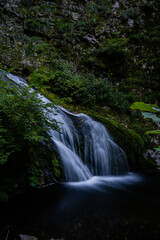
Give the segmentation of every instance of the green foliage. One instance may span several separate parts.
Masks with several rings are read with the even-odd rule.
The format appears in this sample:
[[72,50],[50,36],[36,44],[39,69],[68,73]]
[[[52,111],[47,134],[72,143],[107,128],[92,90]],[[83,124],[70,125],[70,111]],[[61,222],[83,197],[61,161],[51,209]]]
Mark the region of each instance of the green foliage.
[[142,112],[142,114],[144,117],[145,118],[150,118],[151,119],[155,122],[160,122],[160,118],[155,115],[155,114],[148,112]]
[[40,170],[39,171],[39,166],[37,166],[37,162],[35,161],[32,162],[28,164],[26,164],[27,170],[29,174],[29,182],[30,186],[34,187],[38,186],[40,182],[39,183],[40,179],[40,175],[42,174]]
[[124,75],[127,69],[127,57],[129,53],[129,51],[127,47],[127,41],[128,41],[125,37],[121,38],[116,33],[112,36],[110,35],[104,44],[100,45],[99,48],[87,52],[87,55],[85,55],[85,60],[87,64],[88,65],[95,68],[99,67],[101,71],[111,72],[114,73],[114,77],[122,77],[126,76]]
[[0,155],[1,157],[0,164],[4,164],[7,160],[10,155],[17,151],[23,151],[24,148],[28,148],[44,139],[49,139],[49,136],[45,135],[50,127],[57,130],[58,126],[55,120],[50,120],[49,116],[51,104],[44,104],[40,98],[38,98],[36,90],[32,92],[26,87],[20,90],[19,88],[1,80],[0,81],[0,87],[1,91],[0,102],[0,125],[1,139],[0,137],[1,144]]
[[47,29],[46,28],[46,24],[40,22],[34,19],[26,19],[24,23],[24,25],[25,29],[29,29],[31,31],[37,31],[37,33],[42,33],[43,35],[43,31],[44,33]]
[[29,177],[29,182],[30,186],[35,187],[39,185],[39,178],[37,176],[33,175]]
[[[143,114],[144,118],[147,118],[152,119],[155,123],[159,123],[160,121],[160,115],[159,117],[160,109],[157,105],[149,105],[142,102],[136,102],[134,103],[129,107],[133,110],[137,110],[146,111],[148,112],[142,112],[142,116]],[[158,129],[156,130],[152,130],[148,131],[145,133],[146,135],[151,134],[155,135],[160,134],[160,130]],[[155,148],[155,149],[159,151],[159,147],[157,148]]]
[[156,107],[152,107],[152,109],[154,109],[157,113],[160,112],[160,108]]
[[46,88],[50,88],[50,91],[57,94],[67,102],[73,102],[73,103],[92,108],[96,105],[102,106],[107,105],[113,107],[113,108],[122,112],[128,111],[128,106],[129,108],[130,103],[133,99],[131,95],[128,95],[118,91],[112,87],[109,81],[110,76],[101,78],[96,77],[93,73],[83,72],[79,73],[75,72],[74,65],[68,62],[57,56],[55,58],[53,57],[45,62],[45,67],[41,67],[39,70],[35,71],[30,75],[29,79],[30,83],[34,85],[36,88],[44,91]]
[[155,148],[156,151],[160,151],[160,146],[157,148]]
[[143,102],[136,102],[134,103],[129,107],[133,110],[140,110],[144,111],[153,112],[153,113],[158,112],[153,108],[157,106],[155,105],[150,105]]
[[20,88],[8,80],[7,81],[5,76],[5,81],[0,79],[0,89],[1,93],[0,98],[0,190],[8,195],[2,194],[2,200],[8,200],[6,196],[14,193],[16,189],[23,190],[28,185],[35,186],[39,185],[42,174],[41,159],[45,158],[46,162],[49,158],[51,162],[51,147],[47,148],[50,138],[48,132],[51,127],[54,130],[59,131],[58,123],[50,118],[50,113],[54,114],[52,107],[55,106],[51,103],[44,103],[36,91],[31,91],[30,87],[22,87]]
[[53,45],[41,40],[41,38],[37,37],[32,37],[30,38],[29,38],[25,46],[25,53],[27,57],[32,57],[32,58],[34,57],[42,60],[44,57],[44,59],[49,58],[54,54],[55,50],[55,49]]
[[160,130],[153,130],[152,131],[148,131],[144,134],[160,134]]
[[73,28],[73,26],[72,22],[68,23],[70,22],[66,22],[66,19],[62,19],[58,18],[60,19],[56,19],[56,29],[59,33],[63,33],[69,31],[71,31]]
[[[5,66],[14,66],[16,70],[27,75],[33,70],[40,68],[45,64],[45,60],[50,60],[53,52],[58,51],[64,59],[74,63],[75,67],[75,71],[84,69],[91,73],[93,69],[97,77],[105,73],[105,78],[110,72],[114,75],[110,80],[111,84],[124,94],[134,93],[138,99],[132,101],[142,101],[154,103],[159,97],[159,83],[160,53],[159,49],[160,27],[159,14],[160,6],[157,1],[150,0],[146,1],[136,0],[126,2],[121,0],[117,2],[110,0],[94,0],[92,1],[76,1],[76,8],[72,5],[70,1],[66,1],[64,8],[60,1],[55,1],[54,5],[49,1],[33,1],[29,8],[25,7],[16,7],[17,15],[16,25],[12,24],[12,14],[9,15],[13,31],[10,33],[10,26],[5,24],[5,17],[2,18],[2,31],[0,43],[1,60]],[[0,15],[7,14],[1,9]],[[24,24],[24,29],[21,25],[21,19]],[[10,36],[6,40],[6,32]],[[64,98],[72,98],[70,95]],[[14,59],[10,56],[14,55]]]
[[34,72],[30,75],[29,80],[29,82],[39,90],[41,90],[43,87],[43,90],[49,88],[50,88],[48,84],[50,80],[51,81],[54,80],[55,76],[56,78],[56,73],[52,72],[53,71],[49,72],[48,72],[46,68],[42,67],[43,68],[40,68],[38,72]]
[[52,160],[53,170],[54,176],[57,178],[55,179],[60,179],[61,173],[60,171],[59,160],[54,156]]

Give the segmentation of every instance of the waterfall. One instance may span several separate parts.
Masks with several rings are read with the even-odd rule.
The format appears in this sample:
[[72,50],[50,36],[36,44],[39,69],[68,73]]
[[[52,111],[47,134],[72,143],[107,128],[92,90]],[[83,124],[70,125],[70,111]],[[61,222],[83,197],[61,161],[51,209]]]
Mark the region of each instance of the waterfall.
[[[113,175],[117,175],[125,173],[129,170],[127,160],[125,155],[123,151],[113,140],[107,131],[104,125],[94,120],[90,117],[85,114],[74,114],[68,111],[61,107],[58,116],[57,114],[56,120],[63,123],[62,134],[57,133],[52,131],[52,137],[53,141],[58,140],[58,151],[64,164],[65,160],[66,162],[66,170],[69,166],[68,165],[69,160],[65,159],[71,158],[70,154],[72,154],[72,158],[74,160],[74,164],[80,162],[85,166],[85,177],[89,178],[96,175],[100,176]],[[71,168],[67,174],[68,178],[76,181],[80,179],[74,179],[71,177],[75,174],[71,172]],[[87,180],[82,178],[79,180]],[[68,150],[66,152],[66,146]],[[78,157],[79,161],[76,161]]]
[[[78,114],[74,114],[70,112],[63,108],[56,106],[57,112],[55,116],[55,109],[53,109],[53,113],[54,114],[50,113],[50,118],[55,119],[60,123],[61,133],[51,129],[49,133],[51,138],[63,164],[64,174],[66,181],[71,181],[75,182],[80,181],[84,181],[89,179],[93,176],[98,176],[117,175],[125,173],[129,171],[127,160],[125,155],[122,149],[115,143],[110,135],[107,131],[104,125],[94,120],[90,117],[82,113]],[[7,75],[4,71],[0,71],[1,76],[9,78],[21,87],[28,84],[25,80],[9,73]],[[39,97],[46,103],[51,102],[46,98],[39,93]]]

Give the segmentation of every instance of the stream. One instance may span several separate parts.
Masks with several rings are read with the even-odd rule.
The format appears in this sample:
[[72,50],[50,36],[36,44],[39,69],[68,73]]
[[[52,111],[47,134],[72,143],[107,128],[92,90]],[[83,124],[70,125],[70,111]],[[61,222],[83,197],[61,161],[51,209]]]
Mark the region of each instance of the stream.
[[15,228],[17,232],[25,235],[32,235],[44,240],[55,239],[75,240],[108,239],[124,240],[128,239],[130,240],[151,239],[156,240],[160,239],[160,175],[151,176],[139,174],[129,173],[122,176],[98,177],[94,177],[86,181],[80,182],[71,182],[55,185],[50,185],[42,189],[29,192],[22,198],[17,198],[8,205],[2,209],[3,221],[8,223]]

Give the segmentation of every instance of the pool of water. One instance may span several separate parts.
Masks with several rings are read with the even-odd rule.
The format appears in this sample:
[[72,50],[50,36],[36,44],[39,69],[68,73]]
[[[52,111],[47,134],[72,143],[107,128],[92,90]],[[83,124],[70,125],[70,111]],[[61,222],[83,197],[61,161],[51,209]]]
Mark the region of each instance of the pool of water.
[[141,175],[130,173],[123,176],[94,177],[87,181],[74,183],[66,183],[55,186],[51,185],[43,189],[26,194],[23,198],[17,199],[10,204],[5,211],[5,221],[11,225],[15,225],[18,233],[34,235],[42,239],[64,239],[68,240],[115,239],[134,240],[143,239],[156,240],[160,239],[160,175],[151,176]]

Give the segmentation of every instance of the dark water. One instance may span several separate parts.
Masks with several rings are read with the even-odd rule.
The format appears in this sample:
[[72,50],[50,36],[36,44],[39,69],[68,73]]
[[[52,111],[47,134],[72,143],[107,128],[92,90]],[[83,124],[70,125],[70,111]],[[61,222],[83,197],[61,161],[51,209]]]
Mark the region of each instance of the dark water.
[[60,239],[73,240],[110,239],[138,240],[139,239],[160,239],[160,176],[145,176],[133,174],[128,175],[119,177],[95,177],[86,182],[68,183],[57,186],[53,186],[27,194],[24,198],[17,199],[10,204],[7,209],[3,208],[3,222],[16,227],[16,231],[22,234],[36,235],[40,239]]

